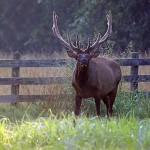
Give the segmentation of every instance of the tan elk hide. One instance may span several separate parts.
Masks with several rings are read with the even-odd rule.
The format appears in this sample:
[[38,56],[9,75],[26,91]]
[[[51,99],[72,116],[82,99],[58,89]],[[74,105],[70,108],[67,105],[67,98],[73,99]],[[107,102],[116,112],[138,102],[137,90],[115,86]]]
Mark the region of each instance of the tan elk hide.
[[99,46],[101,44],[106,42],[110,35],[112,31],[112,15],[110,11],[108,11],[110,12],[106,15],[108,28],[106,32],[102,38],[99,33],[95,41],[92,45],[89,39],[88,44],[86,48],[81,49],[78,36],[76,38],[76,43],[75,45],[72,43],[69,31],[68,30],[67,35],[68,41],[64,40],[60,33],[58,29],[57,22],[57,18],[58,18],[55,12],[53,12],[53,25],[52,29],[55,36],[68,50],[67,53],[69,57],[76,59],[77,63],[74,71],[72,80],[72,84],[76,92],[75,103],[75,115],[79,115],[82,98],[89,98],[91,97],[95,99],[96,108],[97,112],[97,115],[100,116],[100,104],[101,100],[105,103],[107,110],[107,114],[108,116],[112,115],[112,111],[113,103],[114,103],[117,91],[118,85],[121,79],[121,70],[119,65],[114,60],[110,58],[98,57],[100,53],[100,51],[96,51],[95,48]]

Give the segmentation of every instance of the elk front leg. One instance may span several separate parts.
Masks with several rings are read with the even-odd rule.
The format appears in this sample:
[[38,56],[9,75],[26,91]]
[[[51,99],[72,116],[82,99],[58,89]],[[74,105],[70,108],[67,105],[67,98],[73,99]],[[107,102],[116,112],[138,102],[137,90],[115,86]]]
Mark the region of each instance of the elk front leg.
[[96,97],[95,102],[96,106],[97,116],[100,116],[100,99],[97,99]]
[[75,102],[75,114],[77,117],[80,113],[81,102],[82,98],[81,97],[76,95]]

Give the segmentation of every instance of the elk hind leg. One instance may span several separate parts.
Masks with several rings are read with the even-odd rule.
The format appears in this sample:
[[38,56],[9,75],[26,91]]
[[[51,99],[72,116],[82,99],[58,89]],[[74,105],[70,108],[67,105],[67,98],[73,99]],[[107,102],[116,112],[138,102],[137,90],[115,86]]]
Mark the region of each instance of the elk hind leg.
[[113,105],[116,97],[117,91],[118,86],[117,86],[110,92],[109,97],[109,102],[108,100],[109,106],[109,110],[108,111],[111,116],[113,112]]
[[109,118],[110,113],[109,115],[110,102],[109,103],[110,99],[109,96],[106,96],[102,98],[103,101],[106,106],[107,111],[107,115]]

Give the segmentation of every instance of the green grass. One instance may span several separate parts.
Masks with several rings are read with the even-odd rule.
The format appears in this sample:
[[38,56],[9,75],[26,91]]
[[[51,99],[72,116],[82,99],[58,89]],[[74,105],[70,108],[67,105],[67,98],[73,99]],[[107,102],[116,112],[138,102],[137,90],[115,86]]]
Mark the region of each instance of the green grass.
[[133,115],[126,117],[120,117],[116,118],[114,117],[109,121],[105,118],[100,119],[95,117],[88,118],[83,116],[76,119],[76,125],[74,126],[73,122],[74,118],[71,114],[66,117],[64,116],[58,118],[50,114],[48,118],[39,117],[38,119],[34,120],[10,122],[9,119],[3,118],[0,122],[0,149],[19,149],[17,150],[24,149],[56,149],[61,150],[66,149],[71,150],[69,149],[75,150],[86,149],[90,150],[105,149],[112,150],[116,149],[127,150],[132,150],[150,149],[150,119],[144,120],[140,120],[136,119]]
[[[106,110],[104,104],[101,105],[102,118],[95,117],[95,105],[94,101],[86,100],[83,101],[82,110],[80,117],[76,118],[76,120],[74,116],[71,112],[66,114],[60,112],[55,116],[50,109],[41,109],[40,104],[22,105],[16,106],[4,105],[0,105],[0,150],[6,149],[11,150],[18,150],[22,149],[24,150],[28,149],[41,150],[47,150],[52,149],[57,150],[98,150],[96,149],[105,150],[146,150],[150,149],[150,98],[143,97],[143,94],[133,95],[127,94],[123,92],[119,92],[116,98],[114,106],[114,114],[109,121],[106,116]],[[74,126],[74,118],[76,123]]]

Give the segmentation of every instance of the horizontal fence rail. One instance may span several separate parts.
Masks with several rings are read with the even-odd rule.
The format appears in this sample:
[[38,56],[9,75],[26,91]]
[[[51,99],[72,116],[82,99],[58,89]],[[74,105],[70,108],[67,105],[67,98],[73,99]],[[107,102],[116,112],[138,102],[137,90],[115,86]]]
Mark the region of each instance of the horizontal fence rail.
[[23,78],[17,77],[15,78],[12,77],[8,78],[0,78],[0,85],[42,85],[57,84],[66,84],[66,81],[71,80],[71,77],[49,77],[33,78]]
[[[19,100],[19,102],[37,102],[42,100],[43,101],[50,99],[55,99],[57,97],[65,98],[66,96],[66,94],[61,94],[59,95],[0,95],[0,102],[3,103],[15,103],[18,98]],[[67,94],[67,98],[69,95],[70,94]],[[70,95],[71,97],[71,94]]]
[[62,59],[54,59],[52,60],[0,60],[0,67],[57,67],[70,65],[74,66],[74,62],[72,60]]
[[116,59],[116,60],[120,65],[121,66],[141,66],[150,65],[150,59],[149,58],[145,59],[137,59],[139,58],[133,59],[134,58],[129,59],[123,58],[125,59]]
[[[0,67],[3,68],[7,67],[12,68],[12,77],[6,78],[5,77],[1,78],[0,79],[0,85],[11,85],[11,95],[0,95],[0,102],[21,102],[30,100],[31,101],[37,101],[41,99],[48,99],[50,96],[51,98],[55,95],[19,95],[19,85],[41,85],[60,84],[66,84],[66,81],[71,81],[71,77],[47,77],[33,78],[29,78],[19,77],[20,67],[50,67],[75,66],[75,62],[72,60],[65,59],[37,60],[20,60],[20,56],[19,54],[15,54],[14,56],[14,60],[0,60]],[[143,59],[139,59],[139,54],[137,53],[133,53],[131,58],[125,59],[127,58],[119,59],[115,59],[120,65],[121,66],[131,66],[131,75],[126,75],[122,77],[123,82],[130,82],[131,84],[131,92],[134,91],[138,92],[138,82],[150,82],[150,75],[138,75],[138,66],[150,65],[150,58]],[[150,92],[148,92],[149,96]]]
[[150,75],[125,75],[127,76],[123,76],[123,81],[128,82],[150,82]]
[[[75,65],[75,62],[71,60],[65,59],[55,59],[51,60],[0,60],[0,67],[57,67],[70,65],[73,66]],[[129,59],[123,58],[125,59],[114,59],[122,66],[137,66],[150,65],[150,60],[149,58],[145,59]]]
[[[33,78],[23,78],[19,77],[13,78],[14,77],[10,77],[8,78],[0,78],[0,85],[41,85],[58,84],[66,84],[66,81],[71,81],[71,77],[49,77]],[[122,79],[125,82],[132,82],[136,81],[141,82],[149,82],[150,80],[150,75],[136,75],[138,76],[130,75],[125,75],[127,76],[123,76]]]

